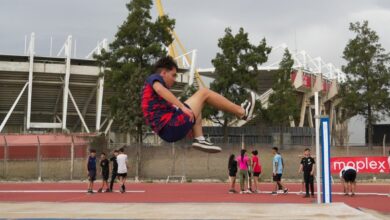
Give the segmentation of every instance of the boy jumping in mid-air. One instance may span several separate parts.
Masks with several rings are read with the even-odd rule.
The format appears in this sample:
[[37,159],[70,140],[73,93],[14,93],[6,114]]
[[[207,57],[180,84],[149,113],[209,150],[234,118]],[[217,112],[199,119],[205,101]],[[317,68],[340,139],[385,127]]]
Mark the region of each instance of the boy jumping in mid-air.
[[208,104],[220,110],[232,113],[243,120],[248,120],[252,116],[255,100],[255,95],[251,91],[251,98],[243,103],[240,106],[233,103],[217,93],[205,88],[199,89],[196,93],[183,103],[169,90],[174,85],[177,74],[178,67],[172,57],[168,56],[160,59],[155,65],[154,73],[147,78],[142,91],[142,98],[141,105],[144,118],[147,124],[164,140],[168,142],[175,142],[182,139],[192,130],[194,138],[192,146],[200,150],[208,152],[220,152],[221,148],[212,144],[203,136],[202,125],[202,117],[201,112],[205,105]]

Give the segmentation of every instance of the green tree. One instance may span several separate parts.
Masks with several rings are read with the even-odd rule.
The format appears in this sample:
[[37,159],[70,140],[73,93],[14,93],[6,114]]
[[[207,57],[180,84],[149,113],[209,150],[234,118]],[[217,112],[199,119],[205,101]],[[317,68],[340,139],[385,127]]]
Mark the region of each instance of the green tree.
[[[250,44],[248,37],[248,33],[244,32],[244,28],[240,28],[237,34],[233,34],[231,28],[226,28],[224,37],[219,39],[218,45],[222,52],[223,53],[217,53],[215,58],[211,61],[215,68],[215,80],[210,84],[210,88],[235,103],[242,103],[248,96],[247,88],[254,91],[258,91],[258,84],[255,79],[258,72],[258,66],[267,61],[268,55],[271,51],[271,47],[268,47],[264,38],[256,45]],[[204,116],[220,124],[224,127],[224,140],[227,141],[227,130],[228,124],[236,117],[231,114],[225,113],[207,108],[204,112]]]
[[341,84],[341,89],[340,93],[342,98],[341,105],[345,111],[347,118],[357,115],[361,115],[365,118],[368,131],[368,144],[371,149],[373,143],[372,136],[372,125],[379,120],[385,115],[390,113],[390,100],[389,96],[390,76],[390,71],[389,67],[390,61],[390,56],[385,51],[379,42],[379,38],[376,32],[368,27],[368,21],[351,23],[349,29],[357,35],[352,39],[350,39],[343,52],[343,58],[347,61],[347,65],[341,67],[347,76],[345,82]]
[[102,51],[102,55],[96,57],[101,66],[105,67],[104,75],[106,84],[113,93],[108,101],[110,105],[110,113],[114,118],[119,127],[122,132],[126,132],[137,133],[137,142],[142,143],[142,138],[144,123],[141,107],[140,93],[144,83],[144,81],[151,72],[153,63],[159,58],[167,54],[166,48],[173,40],[169,30],[174,28],[175,21],[166,16],[160,17],[153,21],[150,12],[152,5],[152,0],[133,0],[126,5],[129,12],[127,19],[119,28],[114,40],[110,45],[110,51]]
[[274,76],[274,83],[272,88],[274,92],[270,95],[268,107],[264,112],[263,116],[265,120],[271,123],[278,126],[280,130],[279,135],[279,142],[281,149],[283,146],[283,130],[287,127],[290,122],[298,117],[299,111],[295,89],[293,87],[290,76],[294,62],[288,49],[286,49],[283,56],[282,60],[279,65],[280,68]]

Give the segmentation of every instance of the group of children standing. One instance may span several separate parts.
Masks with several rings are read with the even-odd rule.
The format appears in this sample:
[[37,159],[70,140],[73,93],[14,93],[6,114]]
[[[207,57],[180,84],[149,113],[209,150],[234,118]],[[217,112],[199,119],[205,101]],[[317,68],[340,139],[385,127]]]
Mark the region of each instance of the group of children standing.
[[[239,156],[236,158],[234,154],[230,155],[228,164],[228,168],[230,183],[229,193],[236,193],[235,188],[236,176],[238,172],[240,183],[240,194],[244,194],[259,193],[258,182],[259,177],[262,171],[262,167],[259,159],[257,150],[253,150],[251,153],[251,157],[248,156],[246,150],[242,149]],[[313,157],[310,154],[310,149],[304,149],[304,154],[300,162],[299,173],[303,173],[303,177],[306,190],[306,193],[304,197],[314,196],[314,166],[315,162]],[[273,166],[272,175],[275,187],[271,194],[276,196],[280,190],[284,194],[288,193],[288,188],[284,187],[282,183],[282,178],[284,167],[283,159],[277,147],[273,147],[272,150],[273,158],[272,162]],[[310,187],[311,194],[309,194],[309,189]]]
[[[125,183],[127,175],[128,168],[128,158],[124,151],[124,147],[118,150],[114,150],[112,157],[108,160],[104,152],[101,153],[100,158],[100,172],[102,179],[102,185],[97,192],[100,193],[104,192],[108,193],[109,192],[113,192],[113,188],[115,180],[118,177],[120,185],[120,192],[123,193],[125,192]],[[88,176],[88,188],[87,193],[91,194],[95,192],[93,192],[94,182],[96,180],[97,168],[96,164],[97,162],[96,154],[96,150],[92,149],[91,148],[89,156],[87,160],[87,164],[86,164]],[[108,182],[110,170],[110,160],[112,164],[111,178],[110,182],[110,186],[108,186]]]
[[[235,188],[236,175],[239,167],[240,194],[248,193],[259,193],[258,186],[258,179],[261,173],[262,169],[258,156],[258,151],[256,150],[253,151],[250,159],[247,154],[245,149],[242,149],[240,155],[236,159],[234,154],[230,155],[229,160],[228,166],[230,182],[231,182],[229,193],[236,193]],[[245,190],[245,183],[247,183],[247,190]]]

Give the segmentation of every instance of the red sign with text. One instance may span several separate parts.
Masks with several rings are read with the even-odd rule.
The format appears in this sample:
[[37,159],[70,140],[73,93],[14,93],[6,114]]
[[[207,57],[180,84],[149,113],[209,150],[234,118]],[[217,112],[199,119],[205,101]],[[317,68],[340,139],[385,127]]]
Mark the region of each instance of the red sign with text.
[[345,166],[349,166],[354,167],[357,171],[357,173],[390,173],[390,162],[387,157],[380,157],[374,156],[372,157],[335,157],[331,158],[330,162],[331,164],[331,173],[339,173],[344,167]]

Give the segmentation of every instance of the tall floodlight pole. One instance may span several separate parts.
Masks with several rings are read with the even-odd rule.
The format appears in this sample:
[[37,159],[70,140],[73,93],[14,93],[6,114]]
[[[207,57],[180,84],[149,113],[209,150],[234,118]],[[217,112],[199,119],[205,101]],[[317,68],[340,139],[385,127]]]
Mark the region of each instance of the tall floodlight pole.
[[316,147],[316,174],[317,194],[317,203],[320,204],[321,202],[321,195],[320,176],[321,175],[320,168],[320,157],[321,159],[320,152],[320,145],[319,128],[320,124],[319,105],[319,99],[318,92],[315,92],[315,127]]

